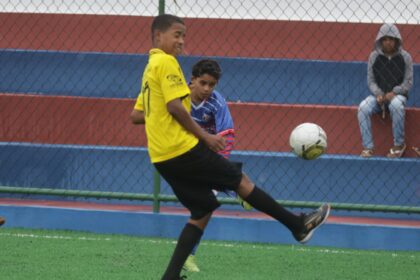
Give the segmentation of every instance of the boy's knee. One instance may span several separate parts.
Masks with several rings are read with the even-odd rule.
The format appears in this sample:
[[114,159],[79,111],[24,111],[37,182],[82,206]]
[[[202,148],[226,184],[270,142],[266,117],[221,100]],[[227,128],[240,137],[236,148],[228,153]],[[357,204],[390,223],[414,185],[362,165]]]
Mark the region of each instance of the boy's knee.
[[373,96],[369,96],[363,100],[359,105],[358,110],[363,112],[367,113],[373,109],[373,108],[376,104],[376,98]]
[[403,112],[405,109],[404,103],[398,98],[394,98],[390,103],[389,107],[390,111],[401,112]]
[[360,104],[358,108],[358,113],[364,115],[369,115],[369,111],[371,111],[371,106],[370,106],[368,101],[366,100],[367,99],[363,100]]
[[238,195],[243,198],[247,197],[252,191],[254,187],[254,184],[250,179],[244,172],[242,175],[242,178],[239,186],[237,190]]
[[193,217],[192,215],[188,221],[188,223],[189,223],[194,225],[202,230],[204,230],[206,227],[211,217],[213,212],[210,212],[201,217]]
[[242,173],[241,185],[244,184],[244,185],[248,185],[253,186],[253,183],[249,177],[244,173]]

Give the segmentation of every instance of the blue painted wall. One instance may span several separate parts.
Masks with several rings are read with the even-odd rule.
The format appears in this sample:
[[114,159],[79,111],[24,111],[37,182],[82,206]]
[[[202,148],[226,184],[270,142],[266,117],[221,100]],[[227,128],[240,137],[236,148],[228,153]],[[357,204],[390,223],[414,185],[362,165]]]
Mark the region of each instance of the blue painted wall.
[[[48,207],[29,207],[0,205],[0,211],[7,220],[5,227],[18,227],[44,229],[53,229],[87,231],[91,232],[149,236],[171,238],[177,238],[188,217],[184,215],[140,213],[130,213],[119,211],[102,211],[78,209],[67,209]],[[327,224],[317,230],[313,237],[306,246],[320,246],[343,247],[359,249],[406,250],[420,250],[420,232],[419,228],[395,227],[384,225],[371,226],[367,224],[354,225],[348,224]],[[203,239],[254,242],[264,242],[300,245],[295,241],[285,227],[270,219],[240,219],[232,217],[213,217],[206,230]]]
[[[345,156],[325,155],[314,161],[305,161],[289,153],[242,152],[237,151],[232,154],[232,160],[244,161],[244,170],[257,184],[278,199],[287,200],[376,204],[414,206],[420,206],[420,160],[405,158],[394,160],[383,158],[362,159],[354,156]],[[5,186],[34,187],[47,187],[59,189],[140,193],[152,193],[153,179],[153,169],[149,161],[147,151],[143,148],[106,147],[96,146],[41,145],[34,144],[5,143],[0,146],[0,161],[8,164],[0,164],[0,185]],[[170,188],[166,183],[162,185],[162,194],[173,194]]]
[[[223,76],[218,88],[226,97],[230,101],[279,103],[357,105],[369,94],[366,83],[366,63],[360,62],[334,62],[278,59],[232,58],[217,57],[223,69]],[[138,55],[99,53],[79,53],[46,51],[0,50],[0,92],[21,93],[34,93],[50,95],[63,95],[93,97],[136,98],[139,90],[142,71],[147,61],[147,55]],[[420,65],[414,65],[414,84],[408,106],[420,107],[420,69]],[[190,70],[199,57],[180,57],[180,63],[188,80],[190,74]]]

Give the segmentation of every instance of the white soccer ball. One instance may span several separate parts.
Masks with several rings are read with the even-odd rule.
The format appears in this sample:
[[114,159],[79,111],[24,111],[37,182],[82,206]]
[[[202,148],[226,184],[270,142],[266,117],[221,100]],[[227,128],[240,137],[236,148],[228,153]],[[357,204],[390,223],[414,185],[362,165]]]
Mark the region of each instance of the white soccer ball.
[[327,136],[325,132],[321,127],[316,124],[312,123],[303,123],[294,128],[290,136],[289,142],[293,152],[298,156],[304,159],[308,160],[312,160],[317,158],[325,152],[327,147]]

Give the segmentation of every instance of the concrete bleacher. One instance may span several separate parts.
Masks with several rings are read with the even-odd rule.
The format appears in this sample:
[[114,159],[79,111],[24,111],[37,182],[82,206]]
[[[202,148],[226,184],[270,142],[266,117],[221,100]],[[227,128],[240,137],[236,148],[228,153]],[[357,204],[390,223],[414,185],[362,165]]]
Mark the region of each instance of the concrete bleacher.
[[[73,53],[69,52],[2,50],[0,56],[4,66],[0,69],[1,82],[0,91],[8,94],[0,94],[0,115],[3,122],[0,137],[6,150],[18,142],[33,144],[38,148],[37,144],[54,144],[53,150],[57,152],[57,159],[50,158],[50,162],[70,162],[75,156],[66,157],[67,145],[83,145],[83,150],[94,155],[97,148],[85,145],[102,145],[119,152],[126,147],[146,147],[146,141],[143,128],[132,126],[128,117],[139,89],[139,78],[146,61],[146,55],[109,54],[105,53]],[[260,159],[267,158],[275,163],[277,157],[288,158],[284,153],[289,152],[288,135],[295,126],[303,122],[316,122],[324,128],[328,136],[328,155],[357,155],[361,148],[355,103],[368,93],[365,84],[365,63],[291,60],[236,58],[218,58],[224,70],[224,76],[219,88],[229,100],[237,131],[236,151],[258,151]],[[356,157],[348,157],[345,162],[351,162],[347,167],[354,166],[352,177],[367,178],[377,166],[385,170],[395,162],[380,158],[364,161]],[[374,133],[377,155],[384,156],[392,143],[389,120],[384,122],[377,116],[374,120]],[[420,109],[411,106],[407,111],[406,129],[408,146],[420,146],[419,129]],[[58,187],[64,184],[68,186],[87,187],[84,181],[76,184],[72,181],[58,182],[48,175],[51,180],[38,185]],[[41,175],[56,173],[61,177],[66,168],[48,171],[49,165],[39,164]],[[182,57],[181,64],[184,69],[189,69],[199,57]],[[405,169],[409,174],[418,170],[418,160],[409,160]],[[18,186],[32,184],[38,180],[15,181]],[[408,104],[418,106],[418,97],[414,93]],[[143,153],[142,169],[151,168]],[[109,158],[94,163],[99,166],[108,164]],[[276,174],[273,164],[264,163],[270,167],[266,171]],[[415,65],[415,80],[420,73],[419,65]],[[18,170],[19,158],[11,161]],[[329,173],[340,175],[331,171],[336,165],[328,165]],[[413,157],[415,153],[408,149],[406,156]],[[14,185],[13,181],[0,182],[4,185]],[[18,149],[14,155],[27,154]],[[413,93],[417,92],[419,83],[414,85]],[[36,156],[35,150],[30,150],[29,156]],[[79,164],[90,161],[74,160]],[[30,160],[22,156],[25,163]],[[258,179],[263,175],[254,174]],[[396,181],[386,180],[395,185]],[[328,162],[334,162],[327,156]],[[62,166],[54,163],[53,167]],[[344,160],[339,156],[338,161]]]
[[[366,61],[373,47],[373,43],[375,39],[381,23],[326,21],[264,20],[208,18],[185,18],[185,22],[188,27],[188,38],[186,44],[186,54],[194,56],[210,56],[252,58],[271,58],[340,61]],[[101,10],[101,15],[83,14],[21,13],[0,13],[2,20],[0,27],[0,32],[3,36],[0,45],[0,49],[23,49],[80,52],[96,52],[146,54],[151,47],[151,39],[149,35],[152,17],[142,16],[133,16],[103,15]],[[404,48],[411,53],[415,63],[420,63],[420,54],[418,50],[418,38],[414,35],[420,33],[420,24],[397,24],[404,41]]]
[[[366,62],[340,62],[332,61],[242,58],[215,57],[223,69],[223,76],[218,86],[218,90],[223,93],[228,101],[237,102],[261,102],[283,104],[309,104],[351,106],[358,105],[369,93],[366,82]],[[147,62],[147,55],[67,52],[23,50],[0,50],[0,58],[2,62],[0,92],[19,93],[34,93],[42,95],[114,98],[136,98],[139,91],[142,71]],[[407,107],[420,107],[420,83],[415,82],[407,103]],[[187,78],[189,78],[192,65],[202,57],[180,57],[180,63]],[[420,80],[420,65],[414,64],[414,81]]]
[[[135,99],[65,97],[22,94],[0,94],[0,117],[2,121],[2,127],[0,131],[0,142],[18,142],[60,144],[99,145],[137,147],[146,147],[146,139],[143,127],[134,127],[128,118],[133,106]],[[293,105],[281,104],[250,103],[230,103],[229,105],[234,119],[237,133],[236,150],[284,152],[289,152],[288,138],[293,128],[302,122],[315,122],[322,126],[328,135],[328,154],[344,154],[359,155],[361,148],[360,134],[356,114],[357,108],[353,106]],[[382,120],[379,116],[374,116],[373,121],[373,129],[376,146],[376,155],[385,156],[392,143],[391,123],[388,115],[386,120]],[[408,146],[420,146],[419,131],[420,108],[408,108],[406,116],[406,141]],[[412,149],[407,149],[405,157],[412,157],[416,156]]]
[[[418,206],[418,185],[416,181],[420,167],[420,161],[415,159],[388,160],[383,158],[375,158],[366,160],[351,156],[325,155],[315,161],[306,161],[288,153],[234,151],[232,159],[245,163],[243,169],[256,183],[278,199],[298,201],[328,201],[338,203],[372,204],[398,206]],[[153,178],[153,170],[145,148],[112,147],[100,146],[34,144],[19,143],[2,143],[0,147],[0,153],[2,160],[10,164],[0,166],[0,186],[22,186],[31,188],[38,187],[65,190],[80,190],[135,193],[151,193]],[[162,187],[162,194],[173,194],[165,183]]]
[[[11,141],[127,146],[145,146],[145,137],[136,133],[126,119],[139,92],[141,71],[147,60],[147,55],[137,55],[98,53],[78,53],[42,51],[0,50],[0,58],[2,62],[0,92],[15,94],[1,96],[3,103],[17,104],[4,109],[2,113],[7,124],[0,136],[1,141]],[[217,88],[232,102],[230,106],[235,120],[238,135],[237,150],[288,151],[287,138],[293,128],[301,122],[315,122],[322,126],[329,136],[329,153],[340,154],[359,154],[362,147],[356,115],[356,106],[368,93],[366,82],[366,63],[238,58],[217,58],[224,70],[223,78]],[[406,141],[408,146],[420,146],[419,110],[420,104],[420,83],[415,83],[409,98],[406,121]],[[393,144],[389,117],[385,121],[376,116],[373,127],[377,155],[385,155]],[[182,57],[181,64],[186,74],[199,57]],[[420,80],[420,65],[414,65],[415,80]],[[37,110],[28,115],[26,103],[36,106]],[[412,150],[408,148],[406,156],[416,156]],[[112,116],[104,121],[100,114]],[[33,125],[23,125],[29,122]]]

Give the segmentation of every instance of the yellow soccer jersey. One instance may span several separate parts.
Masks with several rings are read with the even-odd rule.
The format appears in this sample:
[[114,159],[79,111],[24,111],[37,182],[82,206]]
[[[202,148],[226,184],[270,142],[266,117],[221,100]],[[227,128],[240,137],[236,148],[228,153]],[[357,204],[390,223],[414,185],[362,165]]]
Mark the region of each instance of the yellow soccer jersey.
[[163,52],[161,49],[150,49],[148,63],[144,71],[142,79],[142,87],[134,108],[144,112],[145,118],[146,133],[148,141],[148,149],[151,160],[153,163],[167,160],[180,155],[188,151],[198,143],[198,139],[192,134],[185,129],[172,117],[167,110],[166,104],[171,101],[177,98],[181,98],[183,105],[189,113],[191,108],[190,90],[185,80],[184,76],[176,58]]

